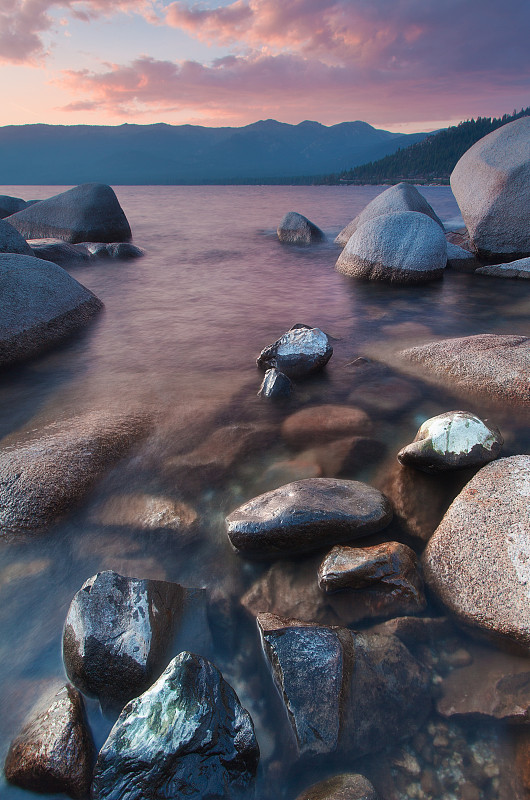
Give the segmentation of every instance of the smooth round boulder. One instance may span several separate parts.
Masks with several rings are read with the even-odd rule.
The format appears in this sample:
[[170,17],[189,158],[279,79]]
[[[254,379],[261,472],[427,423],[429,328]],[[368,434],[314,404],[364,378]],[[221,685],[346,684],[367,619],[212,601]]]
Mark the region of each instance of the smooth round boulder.
[[336,263],[336,269],[343,274],[366,280],[382,281],[394,284],[410,285],[423,283],[440,278],[447,263],[447,243],[441,227],[427,215],[412,211],[382,215],[365,222],[350,238]]
[[371,422],[366,412],[355,407],[330,404],[324,404],[303,409],[287,417],[282,424],[282,436],[290,446],[297,448],[305,446],[310,442],[315,445],[325,444],[341,438],[367,434],[371,429]]
[[9,217],[7,221],[27,239],[56,238],[72,243],[78,243],[87,241],[100,242],[127,242],[132,238],[129,224],[112,188],[108,185],[96,183],[87,183],[75,187],[52,197],[29,206]]
[[296,212],[288,212],[283,218],[279,224],[277,230],[278,239],[283,243],[307,245],[324,240],[324,234],[317,226],[304,216]]
[[422,213],[428,216],[436,222],[443,231],[443,224],[423,195],[411,184],[401,182],[383,191],[368,204],[336,237],[335,242],[344,248],[350,238],[363,224],[372,219],[382,215],[412,211]]
[[275,368],[272,368],[266,371],[262,383],[258,392],[258,396],[270,399],[284,399],[290,397],[292,390],[292,384],[290,380],[286,375]]
[[0,367],[26,360],[50,348],[90,321],[103,307],[102,301],[57,265],[31,256],[6,253],[0,255],[0,294],[2,298],[2,317],[0,321]]
[[436,416],[425,421],[420,427],[412,443],[398,451],[397,457],[401,464],[419,469],[426,472],[435,472],[481,466],[493,460],[499,456],[504,441],[497,427],[469,412],[451,411]]
[[345,774],[336,775],[311,786],[299,794],[296,800],[379,800],[379,796],[370,781],[362,775],[351,773],[343,773]]
[[27,255],[33,255],[32,249],[27,242],[15,228],[3,219],[0,219],[0,253],[11,253]]
[[383,529],[391,522],[392,511],[388,500],[382,493],[365,483],[347,480],[320,478],[310,478],[291,483],[261,495],[238,507],[226,519],[226,527],[229,539],[236,550],[245,557],[279,558],[298,553],[308,552],[350,540],[360,538]]
[[263,349],[256,361],[258,367],[265,370],[275,368],[292,379],[303,378],[322,370],[333,354],[333,349],[326,334],[322,330],[302,324],[297,324],[283,335],[275,342]]
[[530,227],[528,223],[528,209],[530,205],[530,116],[521,118],[501,127],[479,140],[460,158],[450,177],[451,187],[467,227],[473,247],[479,256],[487,260],[496,259],[500,256],[510,260],[530,255]]
[[463,625],[481,634],[530,649],[529,587],[530,583],[530,526],[529,517],[530,479],[530,455],[520,455],[497,460],[483,467],[463,489],[451,505],[428,543],[423,556],[424,577],[433,592]]

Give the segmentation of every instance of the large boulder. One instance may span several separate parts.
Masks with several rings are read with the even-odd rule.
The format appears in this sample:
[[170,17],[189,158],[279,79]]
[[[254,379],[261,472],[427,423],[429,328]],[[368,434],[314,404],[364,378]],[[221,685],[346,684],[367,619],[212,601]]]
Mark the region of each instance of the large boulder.
[[259,750],[250,716],[240,703],[238,697],[213,664],[201,657],[184,651],[173,660],[155,684],[143,694],[125,706],[98,756],[92,789],[92,800],[164,800],[168,798],[185,797],[189,800],[212,798],[219,800],[247,800],[253,796],[253,781],[259,761]]
[[481,267],[476,270],[476,274],[495,277],[508,278],[530,279],[530,257],[526,257],[512,262],[485,266]]
[[304,324],[296,324],[276,341],[262,350],[256,361],[258,367],[265,370],[275,368],[294,379],[305,377],[319,371],[327,364],[333,353],[333,349],[326,334],[318,328],[312,328]]
[[23,199],[17,197],[6,195],[0,195],[0,218],[4,218],[24,209],[27,204]]
[[336,268],[341,273],[366,280],[377,280],[397,284],[418,284],[440,278],[447,263],[447,244],[443,231],[436,222],[424,214],[412,211],[406,211],[401,213],[380,215],[366,222],[351,236],[336,263]]
[[187,589],[175,583],[124,577],[112,571],[104,571],[88,579],[73,598],[65,622],[63,638],[63,655],[66,671],[72,683],[88,695],[97,697],[104,707],[117,707],[121,709],[125,703],[146,690],[160,674],[166,665],[178,629],[189,629],[187,645],[190,649],[202,648],[207,641],[206,604],[205,589]]
[[0,322],[0,367],[30,358],[48,349],[90,321],[94,315],[102,309],[103,304],[97,297],[57,265],[31,256],[5,253],[0,255],[0,295],[2,299],[2,316]]
[[39,531],[47,527],[83,498],[105,471],[127,452],[137,440],[149,432],[150,420],[144,413],[130,414],[106,411],[89,413],[76,418],[51,424],[18,437],[12,436],[5,440],[0,451],[0,536]]
[[392,512],[386,496],[367,484],[356,481],[321,478],[312,478],[293,482],[261,495],[236,508],[226,519],[227,534],[234,548],[242,555],[249,557],[279,558],[297,553],[308,552],[350,540],[360,538],[384,529],[391,522]]
[[528,612],[528,585],[530,581],[530,527],[528,509],[530,490],[530,455],[521,455],[497,460],[482,468],[464,488],[453,502],[427,545],[423,558],[425,580],[436,595],[461,623],[483,635],[514,643],[526,649],[530,648],[530,618]]
[[258,621],[264,653],[270,665],[273,677],[285,707],[299,756],[308,758],[338,756],[348,760],[377,751],[413,734],[425,720],[430,706],[428,672],[396,637],[350,631],[344,628],[313,625],[292,619],[286,620],[270,614],[261,614]]
[[40,793],[64,793],[77,800],[85,800],[88,794],[92,777],[92,766],[94,751],[92,740],[86,724],[82,697],[76,690],[67,684],[52,699],[41,703],[42,707],[37,710],[10,745],[4,768],[5,776],[9,782],[24,789]]
[[479,395],[501,402],[510,402],[526,406],[530,405],[530,383],[527,378],[530,373],[530,338],[518,335],[479,334],[473,336],[437,341],[402,351],[401,356],[414,364],[419,364],[436,381],[452,389],[459,389],[466,394]]
[[279,224],[277,230],[277,234],[280,242],[292,244],[300,244],[307,245],[316,242],[320,242],[325,238],[324,234],[317,226],[304,216],[296,212],[288,212],[283,218]]
[[477,142],[460,158],[451,175],[451,188],[459,206],[474,248],[481,258],[495,259],[501,256],[507,260],[530,255],[530,227],[528,223],[528,208],[530,204],[530,117],[522,117],[492,132]]
[[9,217],[7,221],[20,232],[25,239],[56,238],[72,243],[91,241],[96,242],[114,242],[129,241],[131,237],[130,226],[112,188],[108,185],[96,183],[86,183],[25,208]]
[[0,218],[0,253],[11,253],[27,255],[33,255],[32,249],[28,243],[12,225]]
[[443,224],[425,198],[413,185],[402,182],[388,188],[375,197],[337,236],[335,242],[344,247],[350,238],[364,223],[378,216],[409,211],[419,212],[425,214],[435,221],[443,231]]

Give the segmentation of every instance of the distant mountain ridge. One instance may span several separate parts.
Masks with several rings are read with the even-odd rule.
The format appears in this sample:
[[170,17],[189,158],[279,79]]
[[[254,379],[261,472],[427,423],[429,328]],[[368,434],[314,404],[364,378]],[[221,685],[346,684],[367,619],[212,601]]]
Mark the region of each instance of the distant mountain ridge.
[[322,175],[378,159],[425,138],[428,133],[400,134],[378,129],[362,121],[346,122],[330,126],[307,120],[294,126],[273,120],[263,120],[240,128],[212,128],[188,125],[173,126],[163,123],[151,125],[90,126],[86,125],[64,126],[39,124],[0,127],[0,184],[75,184],[93,181],[119,185],[150,184],[235,183],[256,182],[260,180],[287,182],[291,178],[312,183],[311,176]]

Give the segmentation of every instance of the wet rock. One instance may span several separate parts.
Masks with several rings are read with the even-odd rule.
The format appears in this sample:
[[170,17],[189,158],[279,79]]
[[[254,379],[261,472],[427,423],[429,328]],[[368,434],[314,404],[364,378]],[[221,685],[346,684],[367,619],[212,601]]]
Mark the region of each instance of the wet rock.
[[363,775],[351,773],[344,773],[346,774],[337,775],[313,785],[299,794],[296,800],[378,800],[379,797],[373,786]]
[[336,754],[349,760],[381,749],[389,744],[413,734],[422,723],[429,711],[428,673],[396,637],[352,632],[344,628],[313,625],[295,620],[285,620],[270,614],[263,614],[257,617],[265,655],[269,662],[276,685],[286,707],[299,755],[305,757],[326,756]]
[[257,396],[273,399],[287,398],[291,395],[292,389],[292,384],[290,380],[286,375],[275,368],[271,368],[266,371]]
[[365,412],[355,407],[326,404],[303,409],[287,417],[282,425],[281,432],[283,437],[290,446],[297,448],[305,446],[310,442],[315,445],[328,443],[335,440],[369,433],[371,429],[371,421]]
[[464,488],[451,505],[427,546],[423,556],[425,580],[436,595],[461,623],[485,635],[517,644],[525,648],[530,648],[530,621],[528,613],[528,584],[530,580],[530,536],[528,522],[528,498],[530,494],[530,456],[520,455],[495,461],[482,468]]
[[82,244],[93,258],[100,259],[129,260],[141,257],[145,254],[143,250],[129,242],[84,242]]
[[397,457],[400,463],[428,472],[436,472],[484,465],[498,457],[504,441],[497,427],[469,412],[451,411],[436,416],[425,421],[420,427],[412,443],[399,451]]
[[456,717],[466,717],[481,720],[489,718],[511,723],[528,723],[530,719],[530,659],[496,651],[484,647],[473,646],[471,655],[473,663],[453,670],[441,683],[441,697],[437,702],[438,713],[447,718]]
[[306,458],[309,462],[313,460],[320,467],[320,474],[324,477],[349,477],[357,471],[378,460],[383,454],[386,448],[383,442],[370,438],[361,436],[345,437],[303,452],[299,455],[300,459]]
[[88,579],[72,600],[65,622],[63,637],[63,658],[69,679],[84,693],[98,698],[104,707],[121,708],[130,699],[139,695],[158,677],[165,666],[177,632],[181,629],[188,638],[188,647],[203,646],[208,643],[209,633],[206,617],[206,602],[205,591],[201,589],[187,589],[175,583],[128,578],[111,571],[104,571]]
[[378,490],[361,482],[335,479],[313,478],[294,482],[257,497],[233,511],[226,519],[227,533],[234,548],[244,556],[272,558],[320,549],[334,544],[369,535],[385,528],[390,522],[392,514],[388,501]]
[[165,497],[141,494],[118,495],[111,498],[93,514],[93,521],[104,526],[123,527],[130,527],[146,531],[164,530],[185,533],[193,528],[198,518],[197,512],[188,504]]
[[88,796],[92,775],[92,766],[94,750],[90,734],[85,722],[83,702],[79,693],[67,684],[54,696],[50,706],[43,702],[43,708],[34,715],[11,744],[4,767],[5,776],[9,782],[29,791],[51,793],[64,793],[81,800]]
[[352,605],[362,604],[366,606],[370,613],[366,613],[365,617],[390,616],[421,612],[426,606],[422,579],[418,571],[418,562],[415,553],[407,546],[397,542],[388,542],[366,548],[358,547],[335,546],[321,563],[318,574],[319,587],[324,593],[346,592]]
[[428,643],[439,642],[455,633],[453,626],[447,617],[419,617],[405,616],[391,619],[370,628],[370,632],[395,636],[408,646],[413,646],[419,643]]
[[459,272],[474,272],[481,266],[481,262],[476,258],[475,254],[457,244],[447,241],[447,266]]
[[4,218],[17,212],[26,207],[26,201],[20,198],[7,195],[0,195],[0,219]]
[[103,307],[102,302],[93,294],[57,265],[26,255],[3,253],[0,257],[0,288],[3,299],[0,326],[0,367],[28,359],[52,347],[88,323]]
[[27,255],[33,255],[32,250],[30,246],[15,228],[7,222],[0,218],[0,253],[11,253]]
[[476,270],[477,274],[505,278],[509,278],[530,279],[530,258],[526,257],[512,262],[486,266],[480,268]]
[[115,242],[128,241],[132,238],[129,224],[112,188],[108,185],[96,183],[89,183],[80,185],[23,209],[8,218],[8,222],[20,232],[25,239],[57,238],[70,243],[77,243],[89,241],[98,242]]
[[80,417],[50,424],[41,429],[31,431],[21,437],[14,435],[3,441],[0,453],[0,535],[39,531],[51,524],[80,501],[111,465],[124,455],[149,430],[150,420],[145,413],[91,412]]
[[86,248],[81,245],[74,245],[57,238],[44,238],[40,239],[30,239],[28,244],[31,246],[32,254],[37,257],[64,267],[76,262],[88,261],[90,256]]
[[480,256],[489,259],[507,256],[507,260],[530,255],[530,233],[528,222],[527,209],[530,203],[530,154],[528,146],[530,135],[530,118],[522,117],[492,132],[477,142],[460,158],[451,175],[451,187],[461,211],[474,248]]
[[438,224],[424,214],[412,211],[379,216],[361,225],[349,240],[336,263],[336,269],[341,273],[365,280],[374,280],[406,285],[423,283],[442,277],[447,261],[447,243],[442,230]]
[[295,212],[288,212],[283,218],[278,226],[277,233],[280,242],[285,243],[306,245],[324,240],[324,234],[317,226],[304,216]]
[[479,395],[498,401],[507,401],[524,405],[530,405],[530,385],[528,381],[528,375],[530,371],[530,338],[514,335],[480,334],[473,336],[437,341],[403,351],[399,355],[414,364],[419,364],[435,380],[467,394]]
[[259,761],[259,750],[250,716],[240,703],[238,697],[213,664],[201,657],[184,651],[172,661],[157,682],[141,696],[131,701],[122,711],[99,755],[95,769],[92,796],[96,800],[117,800],[126,796],[128,800],[162,800],[180,795],[193,800],[203,800],[209,797],[221,800],[241,800],[253,797],[252,784]]
[[357,229],[370,220],[383,215],[412,211],[425,214],[435,221],[443,231],[444,226],[430,205],[414,185],[402,182],[386,189],[367,205],[360,214],[341,231],[334,241],[344,247]]
[[266,370],[274,367],[292,379],[302,378],[319,371],[326,365],[333,353],[333,349],[326,334],[318,328],[298,324],[285,333],[275,342],[262,350],[256,361],[258,367]]

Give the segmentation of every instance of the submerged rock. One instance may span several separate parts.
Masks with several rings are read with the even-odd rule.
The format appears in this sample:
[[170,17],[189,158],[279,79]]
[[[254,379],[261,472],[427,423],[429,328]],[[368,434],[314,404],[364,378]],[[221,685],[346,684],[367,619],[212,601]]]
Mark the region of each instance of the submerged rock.
[[0,367],[26,360],[49,349],[88,323],[103,307],[103,303],[92,293],[57,265],[28,255],[4,253],[0,255],[0,291],[3,299],[0,326]]
[[188,646],[200,648],[208,643],[209,631],[206,619],[206,602],[205,589],[187,589],[176,583],[128,578],[106,570],[88,579],[72,600],[65,622],[63,637],[63,658],[68,678],[85,694],[98,698],[104,707],[121,708],[127,701],[143,692],[160,674],[165,665],[179,628],[187,630]]
[[92,775],[92,764],[94,756],[94,747],[85,720],[82,698],[76,690],[67,684],[54,696],[50,705],[43,703],[44,708],[29,721],[11,744],[4,767],[5,776],[9,782],[29,791],[49,793],[64,793],[77,800],[83,800],[88,796]]
[[530,228],[528,224],[528,208],[530,204],[530,117],[523,117],[497,129],[478,141],[460,158],[451,175],[451,188],[459,206],[474,248],[480,256],[489,259],[507,256],[507,260],[530,255]]
[[309,244],[322,241],[325,237],[323,232],[317,226],[304,216],[296,212],[288,212],[283,218],[278,226],[277,233],[280,242],[294,244]]
[[318,328],[312,328],[308,326],[299,324],[292,328],[271,345],[263,349],[257,360],[257,366],[263,369],[275,368],[284,373],[290,378],[302,378],[319,371],[326,365],[333,353],[333,349],[326,334]]
[[286,418],[282,425],[282,437],[293,447],[307,446],[308,442],[315,445],[328,443],[349,436],[364,435],[371,431],[371,421],[365,412],[355,407],[326,404],[302,409]]
[[290,380],[286,375],[275,368],[271,368],[266,371],[257,396],[273,399],[287,398],[291,395],[292,389],[292,384]]
[[27,239],[48,238],[56,238],[73,243],[90,241],[97,242],[115,242],[128,241],[132,238],[129,224],[113,190],[110,186],[98,183],[86,183],[29,206],[9,217],[7,221]]
[[311,786],[298,795],[297,800],[379,800],[379,796],[371,783],[363,775],[351,773],[339,774]]
[[91,796],[96,800],[160,800],[181,796],[193,800],[212,798],[220,800],[250,800],[253,794],[252,785],[259,761],[259,750],[250,716],[240,703],[238,697],[213,664],[201,657],[184,651],[173,660],[155,684],[143,694],[129,703],[122,711],[99,755],[95,769]]
[[299,456],[300,460],[306,458],[308,462],[312,461],[319,465],[321,477],[350,477],[357,471],[363,469],[369,464],[379,459],[385,451],[386,447],[382,442],[371,438],[359,436],[337,439],[333,441],[302,452]]
[[427,420],[421,425],[412,443],[399,451],[397,457],[400,463],[428,472],[433,472],[464,468],[484,465],[498,457],[504,441],[497,427],[468,412],[453,411],[441,414]]
[[528,499],[530,495],[530,456],[521,455],[497,460],[482,468],[464,488],[449,508],[437,529],[429,541],[423,556],[425,580],[436,595],[461,623],[481,634],[530,648],[530,618],[528,614],[528,585],[530,581],[530,529],[528,519]]
[[377,490],[367,484],[355,481],[319,478],[314,478],[294,482],[254,498],[233,511],[226,519],[227,533],[234,548],[243,556],[273,558],[320,549],[341,542],[363,537],[383,529],[388,525],[392,517],[392,511],[386,498]]
[[477,274],[505,278],[530,279],[530,257],[512,261],[513,262],[484,266],[476,270]]
[[188,504],[165,497],[138,493],[129,495],[124,494],[111,497],[103,506],[98,509],[92,517],[95,522],[106,526],[123,527],[131,527],[146,531],[155,531],[160,530],[185,533],[194,527],[198,517],[197,512]]
[[351,236],[336,263],[336,269],[343,274],[366,280],[374,280],[406,285],[424,283],[441,277],[447,263],[447,243],[443,232],[438,224],[424,214],[412,211],[379,216],[365,223]]
[[12,225],[0,218],[0,253],[12,253],[32,256],[32,249],[28,243]]
[[57,264],[64,267],[76,262],[88,261],[90,257],[89,251],[81,245],[74,245],[57,238],[42,238],[40,239],[30,239],[29,242],[34,256]]
[[336,237],[335,242],[344,247],[351,237],[363,224],[372,219],[384,215],[412,211],[425,214],[435,221],[443,231],[443,224],[425,198],[413,185],[402,182],[383,191],[368,204],[359,215],[352,220]]

